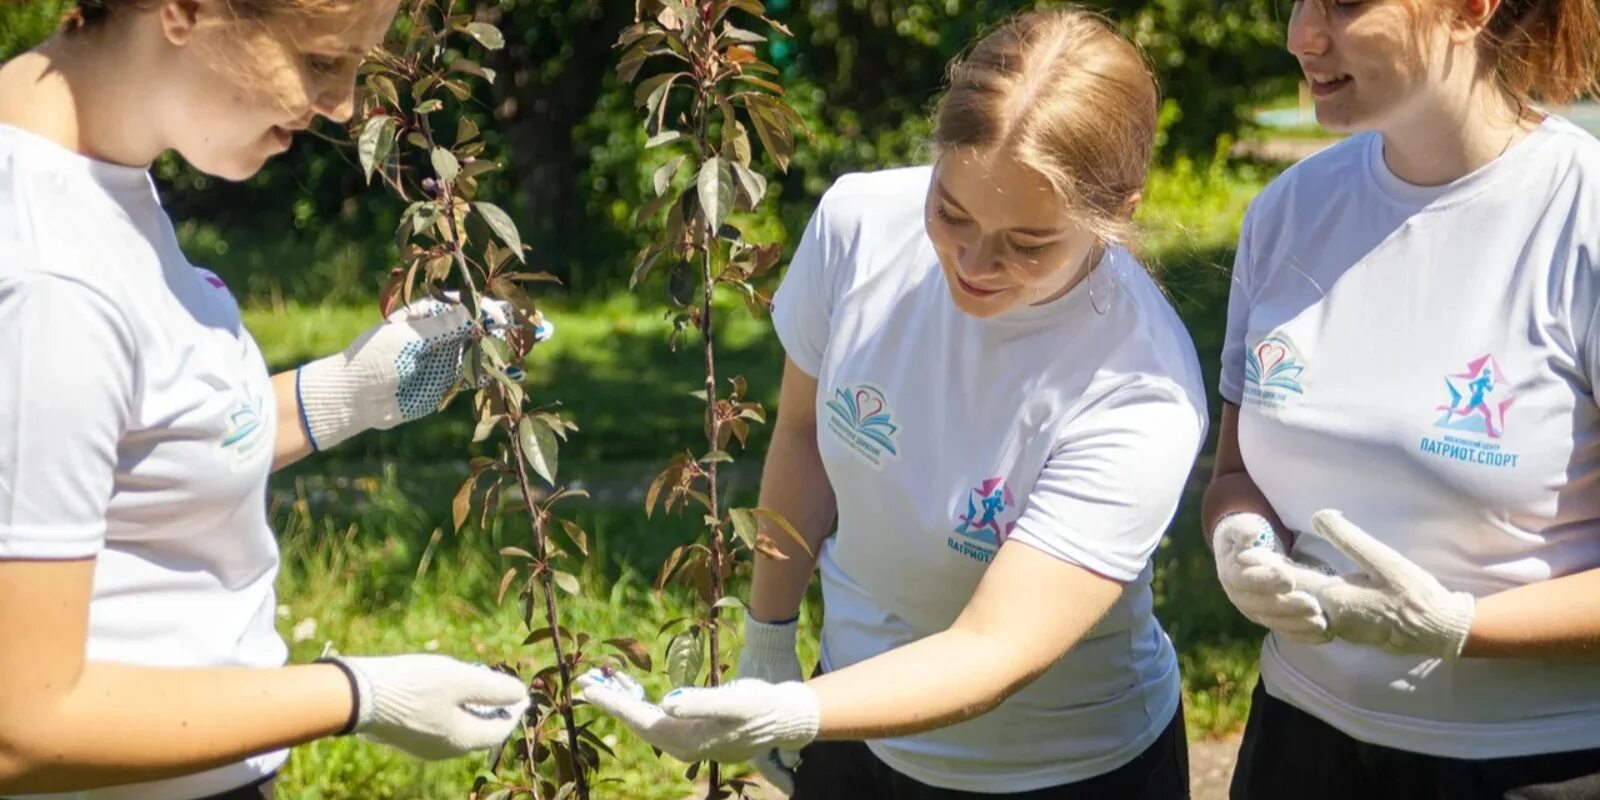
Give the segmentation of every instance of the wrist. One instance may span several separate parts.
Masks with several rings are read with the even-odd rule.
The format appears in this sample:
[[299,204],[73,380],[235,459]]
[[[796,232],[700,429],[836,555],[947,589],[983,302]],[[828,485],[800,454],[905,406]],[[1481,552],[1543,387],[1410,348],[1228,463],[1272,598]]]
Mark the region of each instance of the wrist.
[[334,655],[318,659],[313,663],[335,668],[342,674],[349,688],[350,709],[347,722],[336,735],[345,736],[355,734],[364,728],[370,720],[371,712],[371,688],[365,676],[354,666],[345,660]]
[[[1223,515],[1212,528],[1212,544],[1214,553],[1221,553],[1226,548],[1236,548],[1241,551],[1255,547],[1263,547],[1282,555],[1287,555],[1287,542],[1280,537],[1275,526],[1263,515],[1248,511],[1234,511]],[[1223,536],[1224,531],[1231,535]]]
[[[797,619],[778,623],[763,622],[746,613],[744,628],[744,641],[740,656],[741,677],[748,671],[763,673],[752,677],[759,677],[765,680],[799,678],[798,671],[797,641],[798,625]],[[782,674],[778,674],[780,665]]]
[[296,393],[302,424],[313,450],[318,452],[331,448],[371,427],[362,418],[363,406],[371,406],[363,394],[369,383],[351,370],[349,360],[342,352],[302,365],[296,372]]
[[1473,595],[1463,592],[1451,592],[1432,615],[1423,615],[1423,621],[1428,637],[1437,643],[1437,654],[1447,660],[1459,659],[1462,655],[1470,635],[1476,612],[1476,600]]

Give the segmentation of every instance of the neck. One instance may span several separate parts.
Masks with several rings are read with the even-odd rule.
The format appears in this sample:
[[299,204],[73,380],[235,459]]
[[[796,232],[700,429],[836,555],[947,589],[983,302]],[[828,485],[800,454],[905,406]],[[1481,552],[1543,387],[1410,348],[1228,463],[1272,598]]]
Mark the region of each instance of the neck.
[[1425,186],[1445,185],[1464,177],[1499,158],[1534,127],[1505,95],[1483,81],[1477,81],[1463,102],[1421,114],[1408,124],[1382,131],[1386,164],[1396,176],[1409,183]]
[[155,123],[159,115],[155,88],[141,83],[144,75],[161,75],[160,69],[129,68],[148,59],[149,54],[138,53],[134,28],[147,22],[142,14],[115,27],[56,37],[0,67],[0,123],[20,128],[53,141],[70,150],[95,159],[128,166],[147,167],[165,148]]

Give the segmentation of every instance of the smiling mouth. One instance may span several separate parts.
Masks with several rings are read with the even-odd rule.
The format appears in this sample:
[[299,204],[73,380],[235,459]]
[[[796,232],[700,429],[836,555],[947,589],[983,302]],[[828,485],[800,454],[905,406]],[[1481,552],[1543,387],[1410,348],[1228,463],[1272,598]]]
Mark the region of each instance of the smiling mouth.
[[985,289],[970,284],[957,273],[956,280],[962,290],[969,295],[980,298],[987,298],[1000,294],[1002,290],[997,289],[993,290]]
[[1324,97],[1334,94],[1350,85],[1353,81],[1353,77],[1346,73],[1318,73],[1307,71],[1305,75],[1310,84],[1313,95],[1320,97]]

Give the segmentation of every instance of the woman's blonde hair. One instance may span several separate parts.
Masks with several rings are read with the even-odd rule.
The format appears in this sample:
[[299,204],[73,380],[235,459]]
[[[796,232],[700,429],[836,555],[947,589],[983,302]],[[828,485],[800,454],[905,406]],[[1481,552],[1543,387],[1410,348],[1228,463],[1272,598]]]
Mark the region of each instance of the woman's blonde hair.
[[[228,6],[235,19],[262,20],[286,14],[314,15],[342,10],[357,4],[360,0],[229,0]],[[62,26],[68,33],[102,26],[117,12],[143,10],[156,5],[156,0],[78,0],[64,17]]]
[[950,68],[949,87],[938,106],[934,139],[939,150],[1009,148],[1020,163],[1042,175],[1086,225],[1106,242],[1128,243],[1133,235],[1132,213],[1146,181],[1157,129],[1159,95],[1154,76],[1139,49],[1099,14],[1080,8],[1025,13],[1011,18],[988,34]]

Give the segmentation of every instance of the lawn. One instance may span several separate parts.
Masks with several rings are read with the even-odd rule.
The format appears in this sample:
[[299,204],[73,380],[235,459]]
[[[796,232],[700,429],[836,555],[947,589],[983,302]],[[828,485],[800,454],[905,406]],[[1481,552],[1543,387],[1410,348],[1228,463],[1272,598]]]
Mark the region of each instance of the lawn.
[[[284,551],[278,620],[298,662],[315,658],[327,645],[352,655],[432,651],[473,659],[540,664],[549,651],[525,646],[515,604],[496,607],[496,587],[504,566],[499,547],[526,542],[526,530],[500,523],[449,533],[449,497],[466,470],[471,424],[462,403],[443,414],[392,433],[371,433],[275,476],[270,502]],[[533,397],[556,403],[582,427],[562,452],[561,477],[592,492],[577,515],[593,541],[590,559],[568,566],[583,579],[584,594],[562,598],[566,621],[596,637],[634,636],[661,655],[660,625],[686,613],[681,593],[655,594],[649,586],[664,555],[693,533],[685,520],[644,517],[642,498],[654,466],[698,438],[699,355],[692,347],[672,353],[660,312],[631,296],[564,305],[556,291],[546,311],[560,329],[554,340],[536,351],[527,370]],[[1175,304],[1189,323],[1212,386],[1221,345],[1229,265],[1243,207],[1271,174],[1253,165],[1199,165],[1183,162],[1154,174],[1141,218],[1147,232],[1139,252],[1164,278]],[[1183,506],[1157,556],[1157,612],[1181,653],[1190,736],[1200,737],[1233,730],[1243,721],[1260,633],[1236,615],[1219,590],[1195,523],[1208,457],[1202,459]],[[424,765],[359,741],[323,741],[297,750],[279,790],[284,798],[462,798],[484,760],[476,758]],[[250,308],[246,318],[275,370],[339,349],[377,318],[375,303],[354,306]],[[691,790],[680,763],[662,760],[606,722],[600,728],[614,740],[619,758],[605,774],[614,779],[598,796],[678,800]],[[783,355],[766,323],[734,313],[720,343],[719,373],[746,376],[757,400],[775,403]],[[737,503],[754,499],[765,434],[755,437],[728,482]],[[818,609],[814,595],[804,611],[803,659],[814,660]],[[667,688],[659,675],[646,680],[656,692]]]

